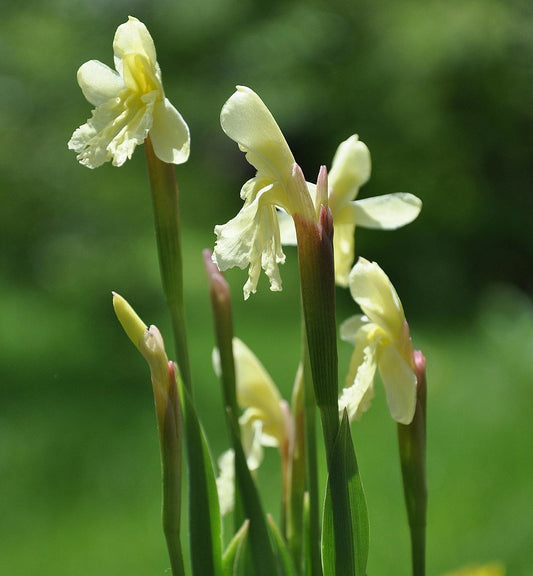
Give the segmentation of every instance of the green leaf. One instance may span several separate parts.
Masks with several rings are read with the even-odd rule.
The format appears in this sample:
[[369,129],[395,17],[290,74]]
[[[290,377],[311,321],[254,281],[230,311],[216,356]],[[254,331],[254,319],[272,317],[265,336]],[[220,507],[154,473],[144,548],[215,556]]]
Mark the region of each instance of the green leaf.
[[238,430],[230,424],[233,420],[230,415],[229,419],[232,442],[235,453],[235,461],[237,485],[242,501],[245,516],[250,520],[249,537],[254,572],[254,576],[275,576],[277,572],[277,565],[260,499],[255,482],[248,467],[246,459],[239,436]]
[[188,469],[189,503],[189,533],[192,576],[223,576],[222,557],[221,519],[215,477],[210,453],[204,434],[189,393],[178,377],[180,401],[182,408],[183,419],[186,442],[186,449]]
[[281,576],[296,576],[296,572],[287,546],[279,530],[270,514],[268,514],[267,517],[268,525],[274,546],[276,557],[277,555],[278,573]]
[[[330,465],[330,473],[328,480],[324,510],[323,521],[322,551],[324,576],[345,576],[350,575],[365,576],[369,545],[369,527],[366,500],[360,477],[355,453],[346,412],[345,412],[333,450]],[[333,502],[343,500],[332,498],[331,490],[347,490],[347,498],[349,506],[348,514],[345,510],[337,510],[333,508]]]
[[232,539],[225,552],[223,558],[223,568],[224,576],[247,576],[245,572],[246,566],[245,560],[247,547],[247,540],[249,525],[249,520],[246,520]]

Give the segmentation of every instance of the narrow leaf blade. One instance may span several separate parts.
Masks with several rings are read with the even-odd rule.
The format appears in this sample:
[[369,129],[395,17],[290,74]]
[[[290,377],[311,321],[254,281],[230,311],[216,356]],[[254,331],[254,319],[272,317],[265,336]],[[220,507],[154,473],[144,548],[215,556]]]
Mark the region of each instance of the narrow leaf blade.
[[[345,412],[333,451],[331,465],[331,473],[336,476],[335,486],[346,486],[348,491],[349,505],[349,516],[333,509],[331,493],[332,487],[331,478],[328,479],[323,519],[322,547],[324,576],[335,576],[339,574],[355,573],[355,576],[365,576],[369,545],[369,527],[366,500],[359,472],[347,416]],[[339,547],[351,546],[353,547],[353,562],[351,566],[338,565],[344,561],[338,555]],[[334,513],[346,522],[340,528],[336,539],[334,527]],[[351,556],[347,553],[343,558]]]
[[278,564],[278,573],[281,576],[296,576],[296,572],[294,567],[289,550],[278,528],[273,519],[270,515],[267,515],[268,527],[271,535]]
[[223,558],[223,568],[224,576],[246,576],[245,571],[246,564],[244,561],[246,555],[247,545],[247,540],[249,525],[249,520],[246,520],[232,539],[225,552]]
[[178,378],[180,401],[182,408],[185,435],[188,470],[189,500],[189,534],[192,572],[193,576],[222,576],[222,555],[221,520],[215,476],[211,457],[204,433],[198,418],[189,392],[184,386],[182,380]]

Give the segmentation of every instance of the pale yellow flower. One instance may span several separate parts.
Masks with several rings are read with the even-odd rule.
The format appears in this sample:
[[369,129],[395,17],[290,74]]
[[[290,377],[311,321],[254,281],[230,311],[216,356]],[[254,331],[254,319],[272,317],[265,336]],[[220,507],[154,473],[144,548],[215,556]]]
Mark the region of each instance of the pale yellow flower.
[[120,166],[131,157],[136,146],[150,136],[155,153],[162,162],[180,164],[188,160],[190,145],[189,129],[183,118],[165,96],[153,41],[145,25],[131,15],[127,22],[118,27],[113,42],[115,70],[96,60],[88,61],[79,68],[77,75],[78,82],[86,99],[95,106],[90,119],[74,132],[67,146],[76,152],[80,163],[90,168],[95,168],[110,160],[116,166]]
[[[348,276],[354,260],[354,235],[356,227],[390,230],[401,227],[413,221],[419,215],[422,205],[422,201],[410,193],[396,193],[356,200],[360,188],[369,180],[371,171],[371,162],[369,150],[355,134],[340,144],[334,156],[328,176],[328,204],[333,216],[334,230],[334,249],[335,277],[337,285],[348,287]],[[282,243],[287,245],[296,244],[296,239],[293,223],[281,212],[279,216],[282,233]],[[312,184],[309,189],[313,190]]]
[[225,133],[239,145],[240,150],[246,153],[246,159],[257,171],[255,177],[247,181],[241,189],[241,194],[244,204],[238,215],[225,224],[214,227],[217,238],[213,258],[221,271],[237,266],[243,269],[249,266],[249,276],[243,290],[245,299],[256,290],[261,268],[265,271],[270,281],[270,289],[276,291],[282,290],[278,265],[284,263],[285,257],[282,248],[276,208],[280,208],[291,214],[299,213],[304,216],[315,218],[311,199],[305,185],[303,198],[299,179],[295,172],[295,160],[283,135],[273,116],[258,95],[247,87],[239,86],[223,107],[221,113],[221,125]]
[[349,285],[352,296],[361,308],[364,314],[351,317],[342,324],[340,330],[342,339],[355,344],[346,381],[346,385],[339,400],[340,411],[347,409],[350,420],[359,419],[364,411],[368,409],[374,394],[373,382],[377,368],[384,384],[389,409],[393,418],[400,423],[407,424],[411,422],[415,412],[417,379],[412,366],[413,351],[408,327],[401,302],[390,280],[379,266],[364,259],[360,258],[349,274]]
[[[263,447],[282,447],[289,437],[288,408],[269,374],[253,352],[239,338],[233,338],[233,351],[235,362],[236,388],[237,403],[244,411],[239,420],[241,432],[241,440],[249,469],[256,470],[263,460]],[[223,513],[232,509],[234,488],[234,452],[230,450],[222,454],[218,461],[220,472],[217,483]],[[216,372],[220,375],[220,362],[217,349],[213,354],[213,362]]]

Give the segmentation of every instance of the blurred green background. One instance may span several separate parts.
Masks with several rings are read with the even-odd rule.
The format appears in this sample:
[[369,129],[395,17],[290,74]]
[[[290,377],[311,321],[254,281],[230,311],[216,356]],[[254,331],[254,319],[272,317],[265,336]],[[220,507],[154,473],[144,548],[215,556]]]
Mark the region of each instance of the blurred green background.
[[[260,94],[277,119],[308,179],[314,178],[321,163],[329,165],[338,143],[356,132],[372,151],[373,175],[360,197],[407,190],[423,199],[424,209],[417,222],[395,233],[358,230],[357,253],[382,264],[401,295],[415,343],[428,357],[429,406],[428,455],[429,484],[428,573],[435,576],[467,563],[501,560],[511,575],[530,575],[533,562],[533,464],[531,459],[533,346],[533,236],[531,232],[533,164],[533,4],[528,0],[291,1],[215,0],[178,1],[116,0],[3,1],[0,26],[0,574],[24,575],[165,574],[168,566],[160,525],[160,487],[157,438],[147,369],[119,328],[111,308],[111,289],[126,296],[148,323],[156,323],[171,342],[160,288],[147,177],[142,149],[120,170],[107,165],[93,172],[78,165],[66,144],[73,130],[89,117],[90,109],[76,83],[76,70],[84,61],[95,58],[112,65],[112,37],[130,13],[145,22],[155,39],[167,94],[192,128],[191,161],[177,168],[185,230],[186,294],[196,396],[215,456],[227,447],[218,385],[209,365],[213,336],[200,249],[213,246],[213,226],[228,220],[240,209],[239,188],[253,172],[219,127],[218,112],[237,84],[249,85]],[[371,549],[369,575],[408,575],[408,540],[397,459],[395,430],[379,384],[373,408],[352,428],[371,512]],[[230,271],[237,334],[255,350],[288,398],[298,358],[298,288],[295,250],[287,249],[283,293],[271,294],[263,277],[258,294],[244,304],[240,295],[246,272]],[[259,476],[267,507],[277,509],[276,454],[270,454]],[[358,311],[346,292],[338,291],[339,320]],[[340,343],[341,378],[346,371],[350,349]]]

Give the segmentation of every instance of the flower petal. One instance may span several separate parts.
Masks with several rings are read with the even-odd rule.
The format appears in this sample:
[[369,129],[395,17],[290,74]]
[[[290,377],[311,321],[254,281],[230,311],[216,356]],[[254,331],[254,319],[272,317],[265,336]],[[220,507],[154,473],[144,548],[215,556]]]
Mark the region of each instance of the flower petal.
[[156,52],[153,40],[145,25],[136,18],[129,16],[128,21],[117,28],[113,43],[115,66],[118,72],[122,74],[122,65],[121,61],[125,54],[138,54],[143,56],[149,60],[153,68],[158,70]]
[[278,209],[277,214],[280,232],[281,241],[283,245],[296,246],[297,244],[296,231],[293,218],[288,214],[284,211]]
[[340,326],[339,333],[340,331],[340,337],[343,341],[355,344],[360,331],[363,327],[368,326],[368,318],[363,315],[354,315],[345,320]]
[[90,60],[82,65],[77,72],[77,81],[86,99],[95,106],[98,106],[107,100],[118,97],[119,93],[125,88],[124,83],[118,73],[110,68],[106,65],[96,60]]
[[346,409],[350,420],[359,419],[365,411],[369,408],[374,395],[374,389],[373,385],[376,369],[376,359],[377,341],[370,341],[362,340],[355,347],[350,363],[350,368],[346,380],[346,386],[343,390],[339,400],[339,409],[341,413]]
[[149,95],[145,95],[144,101],[134,96],[129,96],[124,100],[118,98],[108,100],[94,110],[91,118],[83,125],[75,131],[68,144],[69,148],[75,150],[78,154],[77,158],[80,163],[89,167],[94,168],[113,158],[113,165],[120,166],[131,157],[136,146],[144,141],[152,123],[153,102],[148,100]]
[[235,458],[234,451],[230,449],[221,454],[217,461],[220,473],[216,479],[216,483],[221,515],[223,516],[232,511],[234,507],[235,491],[235,469],[234,462]]
[[360,257],[350,273],[349,278],[349,285],[352,296],[372,322],[376,324],[387,333],[390,339],[396,339],[401,333],[405,321],[405,317],[401,303],[396,291],[384,271],[375,263]]
[[150,135],[155,154],[162,161],[167,163],[180,164],[186,162],[189,156],[190,148],[190,135],[188,126],[181,115],[166,97],[165,100],[155,104],[153,114],[153,123],[150,131]]
[[334,258],[335,280],[336,284],[344,287],[348,286],[350,270],[354,260],[355,243],[354,245],[355,224],[351,223],[335,223],[334,228],[333,242],[334,246]]
[[250,293],[255,293],[261,268],[264,269],[270,281],[270,289],[274,291],[281,291],[281,281],[278,265],[284,263],[285,257],[281,247],[281,241],[278,222],[275,208],[271,203],[271,195],[275,193],[275,187],[271,186],[262,190],[252,203],[246,202],[238,215],[225,224],[216,226],[214,231],[217,236],[213,258],[221,271],[236,266],[242,269],[249,265],[249,277],[243,289],[245,300],[249,297]]
[[220,118],[222,128],[229,137],[238,143],[240,149],[246,153],[247,161],[257,169],[259,179],[266,178],[271,182],[286,182],[291,178],[293,165],[295,160],[281,131],[271,113],[257,94],[247,87],[237,86],[237,90],[223,106]]
[[383,348],[380,353],[378,365],[381,378],[385,387],[388,406],[392,417],[398,422],[402,424],[409,424],[412,420],[415,412],[416,404],[416,393],[417,381],[416,376],[411,367],[402,357],[395,345],[390,345]]
[[263,460],[264,455],[262,437],[263,439],[263,424],[261,419],[255,417],[252,409],[245,412],[239,420],[241,429],[241,440],[244,452],[246,456],[247,463],[249,470],[257,470]]
[[392,230],[403,226],[413,221],[420,213],[422,206],[422,201],[414,195],[407,193],[396,193],[358,200],[350,203],[348,208],[354,221],[358,226],[362,226],[368,228]]
[[347,202],[353,200],[357,195],[359,188],[369,180],[371,171],[371,163],[369,150],[365,144],[359,140],[357,135],[353,135],[345,141],[340,144],[333,159],[331,168],[328,174],[328,181],[330,189],[330,206],[334,214],[339,209]]
[[282,398],[270,376],[254,353],[238,338],[233,338],[233,350],[235,361],[237,402],[243,408],[255,410],[256,416],[263,421],[263,433],[271,438],[265,445],[277,445],[282,443],[287,435],[286,428],[285,415],[282,409]]

